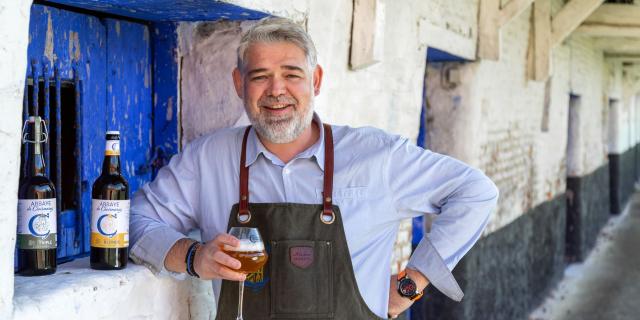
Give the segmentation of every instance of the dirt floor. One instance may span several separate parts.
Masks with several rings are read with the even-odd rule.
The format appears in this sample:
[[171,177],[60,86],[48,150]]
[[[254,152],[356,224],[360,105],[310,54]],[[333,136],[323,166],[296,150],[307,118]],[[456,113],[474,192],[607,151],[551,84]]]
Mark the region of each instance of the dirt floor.
[[530,315],[529,320],[625,320],[640,319],[640,193],[635,193],[625,211],[619,216],[611,218],[599,236],[597,244],[584,263],[570,265],[565,271],[564,278],[552,292],[545,302]]

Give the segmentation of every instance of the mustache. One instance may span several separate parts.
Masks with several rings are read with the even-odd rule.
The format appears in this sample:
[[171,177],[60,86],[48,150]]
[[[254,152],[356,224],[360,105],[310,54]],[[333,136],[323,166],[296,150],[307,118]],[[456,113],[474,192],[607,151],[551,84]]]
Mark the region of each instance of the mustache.
[[258,100],[258,105],[261,106],[269,106],[281,104],[297,104],[297,100],[295,98],[283,95],[281,95],[276,97],[272,96],[269,96],[263,97]]

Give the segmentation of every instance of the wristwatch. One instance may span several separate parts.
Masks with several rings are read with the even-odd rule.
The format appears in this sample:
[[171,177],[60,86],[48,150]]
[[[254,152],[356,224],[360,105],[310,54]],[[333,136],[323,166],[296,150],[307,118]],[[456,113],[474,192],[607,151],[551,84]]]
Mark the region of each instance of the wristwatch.
[[406,273],[406,270],[402,270],[397,276],[397,288],[400,295],[409,299],[412,301],[415,301],[422,297],[424,291],[418,291],[416,283],[411,279],[410,279]]

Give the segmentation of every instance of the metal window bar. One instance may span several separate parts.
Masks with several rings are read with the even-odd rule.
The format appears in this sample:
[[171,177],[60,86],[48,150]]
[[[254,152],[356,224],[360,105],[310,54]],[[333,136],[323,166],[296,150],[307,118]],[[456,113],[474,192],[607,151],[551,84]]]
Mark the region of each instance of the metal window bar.
[[75,250],[79,250],[81,252],[90,252],[89,239],[90,217],[85,215],[83,209],[82,185],[83,177],[81,156],[81,152],[83,145],[81,131],[83,127],[82,122],[82,112],[83,108],[82,103],[82,97],[81,92],[83,91],[81,86],[80,71],[78,65],[74,64],[73,69],[75,93],[76,117],[76,128],[75,132],[76,144],[75,148],[76,164],[76,204],[76,209],[78,214],[75,215],[76,219],[76,226],[80,227],[75,229],[79,232],[79,237],[76,237],[73,244]]
[[[43,89],[44,97],[44,117],[46,126],[50,129],[51,122],[50,119],[50,102],[49,104],[50,96],[50,71],[49,62],[47,59],[43,59],[42,63],[43,67],[43,71],[44,85]],[[46,168],[45,166],[47,176],[51,177],[50,172],[50,149],[51,139],[48,139],[44,149]],[[58,194],[56,203],[60,202],[60,197]],[[34,87],[36,82],[37,81],[34,81]],[[39,80],[37,82],[39,85]]]
[[[61,158],[62,152],[61,148],[62,142],[62,133],[61,104],[61,88],[60,69],[59,65],[55,65],[54,70],[55,95],[56,115],[56,126],[55,130],[56,134],[56,172],[57,176],[56,183],[56,190],[62,191],[62,176],[61,172],[62,166]],[[61,212],[61,207],[62,203],[61,199],[57,202],[58,212]]]

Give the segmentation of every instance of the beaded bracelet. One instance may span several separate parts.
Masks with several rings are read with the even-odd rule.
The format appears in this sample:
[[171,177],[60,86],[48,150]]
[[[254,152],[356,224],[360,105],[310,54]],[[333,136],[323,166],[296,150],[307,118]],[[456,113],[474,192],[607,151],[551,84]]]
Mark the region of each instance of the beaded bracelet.
[[193,277],[199,278],[199,276],[195,270],[194,265],[195,255],[201,243],[197,241],[192,243],[188,249],[185,259],[186,267],[186,273]]

